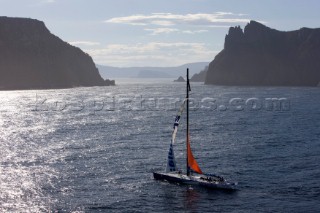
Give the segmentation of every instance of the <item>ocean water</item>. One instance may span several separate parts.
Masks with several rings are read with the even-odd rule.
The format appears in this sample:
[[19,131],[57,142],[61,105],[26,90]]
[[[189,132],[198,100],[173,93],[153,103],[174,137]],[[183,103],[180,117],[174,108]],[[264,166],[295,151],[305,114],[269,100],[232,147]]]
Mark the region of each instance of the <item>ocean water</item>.
[[[185,84],[162,79],[161,81],[119,79],[117,87],[99,87],[56,90],[0,91],[0,212],[253,212],[317,212],[320,208],[320,107],[320,88],[256,87],[235,87],[207,86],[200,83],[192,83],[190,119],[191,144],[194,155],[203,171],[222,175],[227,179],[238,182],[238,190],[234,192],[226,192],[156,181],[152,176],[152,171],[165,169],[167,155],[174,118],[178,108],[185,95]],[[185,121],[183,116],[179,128],[175,150],[178,166],[183,170],[185,166]]]

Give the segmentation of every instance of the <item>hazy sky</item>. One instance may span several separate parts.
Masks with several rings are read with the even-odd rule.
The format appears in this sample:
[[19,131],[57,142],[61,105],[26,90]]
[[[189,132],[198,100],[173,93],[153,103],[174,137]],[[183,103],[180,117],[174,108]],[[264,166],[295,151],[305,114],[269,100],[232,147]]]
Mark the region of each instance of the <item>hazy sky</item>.
[[174,66],[194,62],[212,61],[217,53],[223,48],[224,39],[229,27],[239,25],[243,27],[251,20],[256,20],[264,23],[270,27],[285,31],[308,27],[315,28],[320,26],[320,0],[305,0],[301,1],[295,0],[0,0],[0,16],[21,17],[28,17],[44,21],[51,32],[66,41],[80,48],[91,55],[97,64],[123,67],[134,66]]

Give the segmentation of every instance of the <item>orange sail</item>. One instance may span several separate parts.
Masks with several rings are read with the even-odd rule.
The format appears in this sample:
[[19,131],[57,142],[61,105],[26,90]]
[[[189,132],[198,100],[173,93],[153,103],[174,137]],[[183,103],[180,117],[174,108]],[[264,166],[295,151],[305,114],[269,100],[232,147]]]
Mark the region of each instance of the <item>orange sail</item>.
[[193,156],[190,145],[190,137],[188,134],[187,141],[187,146],[188,162],[188,167],[189,167],[195,172],[199,174],[202,174],[202,172],[194,157]]

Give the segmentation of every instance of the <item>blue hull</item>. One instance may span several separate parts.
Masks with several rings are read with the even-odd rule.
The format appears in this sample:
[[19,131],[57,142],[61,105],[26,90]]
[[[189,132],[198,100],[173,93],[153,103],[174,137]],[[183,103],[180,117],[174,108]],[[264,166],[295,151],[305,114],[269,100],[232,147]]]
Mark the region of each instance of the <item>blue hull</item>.
[[153,172],[154,179],[158,180],[171,182],[176,183],[191,184],[192,182],[193,181],[189,180],[183,178],[170,175],[165,175],[167,174],[161,173]]
[[183,174],[175,173],[169,173],[153,172],[154,179],[162,181],[167,181],[173,183],[183,184],[190,185],[195,185],[210,189],[231,190],[236,190],[236,183],[230,183],[226,181],[208,181],[203,178],[207,176],[188,176]]

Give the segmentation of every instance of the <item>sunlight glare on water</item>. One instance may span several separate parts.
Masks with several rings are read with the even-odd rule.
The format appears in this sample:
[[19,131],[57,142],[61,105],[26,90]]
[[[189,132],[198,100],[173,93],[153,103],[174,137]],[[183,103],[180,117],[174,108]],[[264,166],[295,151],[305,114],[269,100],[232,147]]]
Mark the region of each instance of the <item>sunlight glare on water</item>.
[[[184,97],[185,84],[162,81],[157,83],[146,80],[132,81],[129,85],[124,78],[116,87],[99,87],[56,90],[0,91],[1,104],[0,109],[0,212],[43,212],[54,211],[69,212],[76,211],[97,212],[101,211],[116,212],[164,212],[168,211],[183,212],[209,212],[270,211],[314,211],[319,209],[319,183],[320,174],[318,166],[320,146],[319,137],[320,113],[318,109],[319,92],[317,88],[278,88],[226,87],[206,86],[199,83],[192,83],[191,97],[196,100],[190,112],[190,125],[192,149],[202,170],[209,173],[217,173],[239,182],[239,190],[235,193],[226,193],[154,181],[151,174],[155,170],[164,170],[173,122],[177,109]],[[230,98],[241,98],[245,100],[252,98],[261,99],[286,97],[290,102],[290,108],[282,111],[265,109],[251,110],[245,104],[243,110],[236,110],[230,106]],[[178,166],[185,169],[185,119],[183,114],[175,148]],[[203,107],[195,104],[204,98],[215,98],[215,109],[207,101]],[[154,100],[176,101],[178,105],[162,102],[160,107],[153,106]],[[117,102],[115,108],[112,104],[113,96]]]

